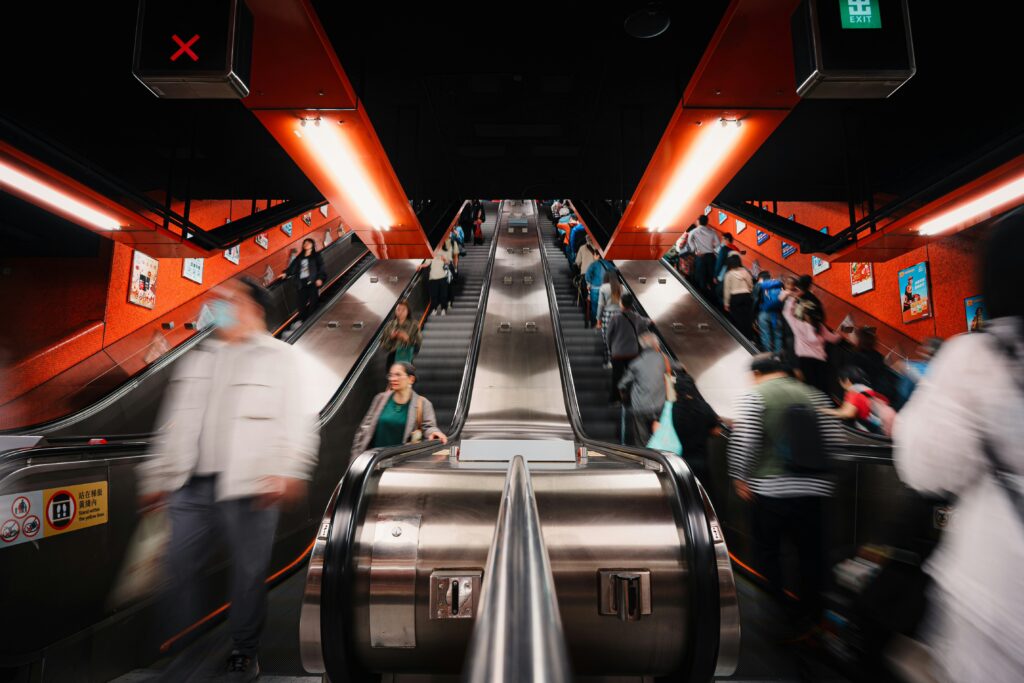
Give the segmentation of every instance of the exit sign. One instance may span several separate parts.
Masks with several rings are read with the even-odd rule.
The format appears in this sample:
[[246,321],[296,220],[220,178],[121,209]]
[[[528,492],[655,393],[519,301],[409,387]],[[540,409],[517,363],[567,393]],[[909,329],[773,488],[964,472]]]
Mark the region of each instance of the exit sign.
[[879,0],[839,0],[842,29],[882,29],[879,7]]

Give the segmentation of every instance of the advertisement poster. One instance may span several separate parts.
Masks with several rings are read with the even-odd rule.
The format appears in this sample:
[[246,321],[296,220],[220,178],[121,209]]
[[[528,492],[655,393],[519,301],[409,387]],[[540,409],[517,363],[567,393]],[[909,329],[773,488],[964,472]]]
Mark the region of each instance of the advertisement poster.
[[[815,276],[830,269],[830,263],[827,261],[812,255],[811,261],[812,265],[812,274]],[[820,232],[828,235],[828,226],[820,228]]]
[[229,261],[236,265],[238,265],[240,261],[240,245],[236,245],[224,251],[224,257]]
[[325,204],[318,208],[321,214],[325,219],[328,215],[329,205]]
[[851,291],[853,295],[857,295],[874,290],[873,269],[871,263],[866,263],[850,262]]
[[269,239],[266,233],[261,233],[255,236],[254,241],[257,245],[266,250],[269,248]]
[[967,330],[971,332],[982,331],[986,317],[984,309],[984,300],[982,296],[973,296],[965,299],[964,302],[967,325]]
[[921,262],[898,272],[898,278],[903,320],[904,324],[929,317],[931,313],[929,299],[928,275],[927,262]]
[[781,245],[781,251],[783,259],[787,259],[795,253],[796,253],[796,247],[782,240]]
[[747,226],[746,223],[737,219],[735,222],[736,233],[739,234],[743,232]]
[[769,239],[770,235],[766,232],[760,229],[756,229],[756,240],[758,245],[761,245]]
[[306,212],[302,217],[303,222],[308,226],[310,226],[312,221],[312,213],[310,212]]
[[706,216],[710,214],[713,208],[709,205],[707,205],[704,210],[704,215]]
[[333,243],[334,239],[332,232],[329,227],[325,232],[323,240],[323,246],[326,247]]
[[154,309],[156,301],[156,286],[159,263],[157,259],[152,258],[136,250],[133,255],[133,259],[129,292],[129,302],[146,308]]
[[183,277],[199,284],[203,284],[204,258],[183,258],[182,275]]
[[292,230],[293,226],[292,222],[288,222],[281,225],[281,229],[288,237],[292,237]]
[[718,211],[717,218],[718,216],[718,224],[721,225],[726,221],[728,217],[726,213],[722,211]]

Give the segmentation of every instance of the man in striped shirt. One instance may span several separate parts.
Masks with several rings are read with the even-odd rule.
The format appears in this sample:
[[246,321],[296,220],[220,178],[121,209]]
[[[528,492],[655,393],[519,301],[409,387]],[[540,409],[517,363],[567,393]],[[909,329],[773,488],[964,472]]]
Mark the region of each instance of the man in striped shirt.
[[[753,528],[757,562],[774,596],[784,604],[796,627],[803,633],[817,622],[825,573],[825,555],[823,545],[823,499],[832,494],[834,485],[826,472],[794,472],[788,469],[783,457],[781,444],[791,442],[786,430],[788,408],[796,404],[817,408],[817,439],[821,440],[823,461],[838,451],[844,437],[839,421],[819,411],[833,408],[831,401],[823,394],[791,377],[784,362],[777,355],[761,354],[752,360],[754,388],[739,399],[733,430],[728,443],[728,470],[738,496],[753,506]],[[798,551],[799,569],[799,603],[790,603],[785,599],[781,554],[782,539],[790,535]]]

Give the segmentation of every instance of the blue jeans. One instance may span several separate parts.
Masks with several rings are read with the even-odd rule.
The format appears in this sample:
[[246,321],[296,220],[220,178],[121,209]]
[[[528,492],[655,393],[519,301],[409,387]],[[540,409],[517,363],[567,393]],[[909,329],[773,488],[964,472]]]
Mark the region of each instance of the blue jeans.
[[783,346],[783,332],[781,315],[777,312],[760,311],[757,318],[760,331],[761,344],[764,351],[778,353],[782,352]]
[[202,587],[206,582],[202,580],[211,549],[218,544],[225,545],[232,566],[229,593],[231,604],[228,621],[234,649],[250,656],[256,655],[266,613],[266,579],[279,515],[278,508],[258,509],[253,497],[216,502],[216,476],[195,476],[184,486],[171,494],[169,509],[171,532],[167,555],[170,583],[168,595],[174,633],[179,632],[203,616]]

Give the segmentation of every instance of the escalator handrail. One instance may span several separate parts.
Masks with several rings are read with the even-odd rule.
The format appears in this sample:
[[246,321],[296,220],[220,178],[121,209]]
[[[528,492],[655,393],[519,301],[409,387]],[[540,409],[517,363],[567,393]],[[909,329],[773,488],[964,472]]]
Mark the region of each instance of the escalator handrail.
[[[631,459],[657,463],[673,488],[671,503],[676,521],[682,528],[680,544],[685,550],[690,571],[686,577],[692,601],[687,613],[686,633],[693,634],[693,640],[680,669],[666,680],[710,680],[716,670],[720,651],[733,652],[738,649],[739,633],[725,633],[724,639],[734,638],[723,646],[722,615],[718,569],[714,541],[711,533],[709,512],[695,476],[682,458],[667,456],[661,452],[610,443],[589,438],[584,431],[572,377],[571,366],[560,323],[560,312],[553,296],[553,285],[545,254],[542,248],[553,326],[562,381],[561,385],[570,420],[579,442],[589,450]],[[735,611],[738,624],[738,605],[731,605]]]
[[[212,333],[213,327],[208,327],[198,331],[137,373],[111,392],[91,404],[60,418],[2,432],[7,435],[34,435],[47,434],[76,424],[94,415],[120,400],[141,384],[164,369],[194,348]],[[340,244],[351,241],[354,233],[349,233],[331,245]],[[356,259],[331,282],[337,281],[341,277],[363,257]],[[271,289],[283,284],[284,280],[272,283]]]
[[562,626],[550,561],[544,541],[529,469],[523,456],[515,455],[509,464],[484,573],[480,601],[465,660],[463,680],[467,683],[489,683],[496,680],[541,683],[564,683],[572,680],[564,631]]
[[[854,458],[863,456],[879,459],[891,459],[892,443],[890,438],[854,428],[846,424],[841,424],[842,428],[849,438],[843,447],[846,455]],[[663,258],[660,261],[663,267],[671,273],[718,323],[753,356],[761,352],[750,340],[740,333],[732,321],[706,299],[682,274]],[[669,350],[664,337],[655,329],[664,349]],[[727,425],[722,425],[723,432],[727,435],[730,431]],[[630,287],[620,273],[620,279],[625,287]],[[857,444],[857,439],[863,440]]]

